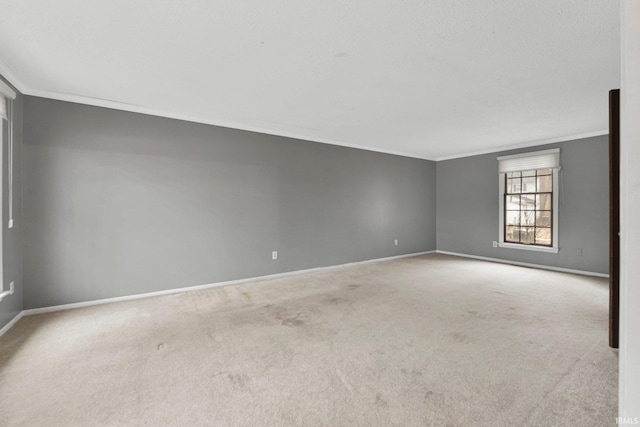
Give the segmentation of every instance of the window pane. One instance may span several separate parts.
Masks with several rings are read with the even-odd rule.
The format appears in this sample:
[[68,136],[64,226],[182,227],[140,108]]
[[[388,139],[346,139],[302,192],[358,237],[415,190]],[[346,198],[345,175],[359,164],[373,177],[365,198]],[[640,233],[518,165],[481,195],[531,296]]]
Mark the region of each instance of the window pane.
[[520,202],[521,206],[521,210],[530,210],[532,211],[536,209],[536,195],[522,195],[521,198]]
[[504,220],[505,242],[517,243],[531,245],[551,246],[553,233],[553,190],[553,169],[542,169],[505,173],[505,179]]
[[537,209],[540,210],[551,210],[552,206],[551,203],[552,201],[551,194],[538,194],[540,195],[536,195],[537,203]]
[[523,244],[533,244],[535,241],[535,228],[531,227],[524,227],[520,228],[520,239]]
[[506,199],[506,204],[505,208],[508,210],[520,210],[520,196],[507,196]]
[[506,229],[505,237],[505,241],[510,242],[519,242],[519,226],[507,226]]
[[535,225],[539,227],[550,227],[551,225],[551,218],[552,212],[550,211],[540,211],[536,212],[536,223]]
[[507,211],[506,214],[505,220],[507,225],[519,225],[520,223],[520,211]]
[[536,244],[547,245],[551,245],[551,229],[549,228],[536,228],[535,235],[535,242]]
[[523,226],[534,226],[535,224],[535,211],[522,211],[521,213],[521,217],[520,224]]
[[506,190],[507,193],[520,193],[521,191],[521,180],[520,178],[516,178],[514,179],[507,179],[507,183]]
[[537,191],[540,192],[551,192],[552,190],[552,175],[547,175],[545,176],[539,176],[537,179],[538,187]]
[[522,190],[520,190],[524,193],[531,193],[536,192],[536,178],[534,177],[528,177],[524,178],[523,176],[522,181]]

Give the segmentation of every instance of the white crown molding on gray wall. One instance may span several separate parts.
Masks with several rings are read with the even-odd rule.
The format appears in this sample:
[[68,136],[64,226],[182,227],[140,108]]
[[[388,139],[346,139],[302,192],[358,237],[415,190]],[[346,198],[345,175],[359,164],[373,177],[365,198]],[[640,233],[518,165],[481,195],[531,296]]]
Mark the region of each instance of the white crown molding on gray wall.
[[412,158],[416,158],[435,162],[500,152],[586,138],[604,135],[608,135],[608,129],[585,133],[549,139],[525,142],[507,146],[495,147],[485,150],[435,158],[416,155],[399,151],[380,149],[363,145],[351,144],[325,139],[311,138],[297,134],[271,131],[263,128],[222,121],[214,121],[187,115],[169,113],[155,109],[141,106],[103,99],[93,98],[79,95],[40,90],[31,88],[25,84],[0,60],[0,74],[24,95],[32,96],[87,105],[172,119],[233,129],[258,133],[338,146]]
[[0,59],[0,73],[6,80],[23,94],[25,94],[27,87],[11,70],[9,67],[7,67],[2,59]]
[[[620,84],[619,2],[567,0],[552,3],[532,2],[525,7],[500,0],[477,3],[409,0],[389,14],[388,4],[352,3],[343,10],[339,1],[334,5],[309,0],[274,6],[261,2],[240,6],[210,1],[188,9],[173,1],[159,8],[150,0],[137,1],[122,20],[120,2],[97,2],[86,8],[37,0],[10,3],[3,9],[4,25],[0,26],[0,61],[10,68],[9,78],[19,77],[24,94],[327,144],[434,161],[501,150],[581,137],[607,128],[607,92]],[[139,22],[145,22],[144,37],[140,37]]]
[[344,143],[327,139],[311,138],[293,133],[275,132],[268,129],[236,123],[216,120],[209,120],[189,115],[175,114],[147,107],[103,99],[93,98],[79,95],[39,90],[30,87],[23,83],[0,59],[0,74],[24,95],[32,96],[93,106],[149,115],[166,118],[239,130],[289,138],[344,147],[426,160],[435,161],[435,159],[404,152],[392,150],[383,150],[378,148],[362,145]]
[[79,95],[37,90],[26,88],[25,95],[75,103],[142,114],[202,124],[210,125],[232,129],[301,140],[375,152],[419,159],[435,161],[434,159],[394,150],[385,150],[373,147],[363,145],[344,143],[327,139],[313,138],[293,133],[273,131],[269,129],[220,120],[211,120],[183,114],[176,114],[152,108],[102,99],[88,97]]
[[16,92],[7,84],[3,82],[5,81],[0,80],[0,95],[2,95],[9,98],[10,99],[14,99],[16,96]]
[[608,129],[604,130],[601,130],[585,133],[554,138],[542,140],[526,142],[512,145],[497,147],[485,150],[459,154],[450,156],[439,157],[434,160],[437,161],[441,161],[475,156],[500,152],[524,148],[527,148],[544,145],[587,138],[605,135],[609,133]]

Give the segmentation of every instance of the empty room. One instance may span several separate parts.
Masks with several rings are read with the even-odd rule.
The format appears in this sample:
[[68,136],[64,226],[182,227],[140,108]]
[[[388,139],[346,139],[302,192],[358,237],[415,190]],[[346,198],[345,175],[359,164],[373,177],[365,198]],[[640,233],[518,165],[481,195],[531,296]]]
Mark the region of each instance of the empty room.
[[640,228],[636,216],[640,203],[640,2],[635,0],[487,1],[330,2],[22,1],[0,0],[0,241],[0,426],[135,426],[139,425],[286,426],[640,425]]

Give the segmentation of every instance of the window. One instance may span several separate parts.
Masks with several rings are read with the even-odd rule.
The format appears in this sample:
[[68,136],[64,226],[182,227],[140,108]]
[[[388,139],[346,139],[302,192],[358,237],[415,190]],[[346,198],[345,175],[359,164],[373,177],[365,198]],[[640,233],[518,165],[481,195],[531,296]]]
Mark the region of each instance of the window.
[[[0,140],[2,148],[6,142],[7,146],[7,160],[0,162],[2,165],[7,167],[8,186],[8,192],[7,196],[8,202],[8,228],[13,228],[13,138],[13,101],[16,97],[16,93],[7,85],[0,80],[0,132]],[[2,159],[0,154],[0,161]]]
[[[16,95],[14,91],[0,80],[0,197],[0,201],[4,199],[2,192],[3,185],[1,181],[5,164],[7,168],[8,184],[8,192],[7,197],[8,201],[9,221],[7,224],[8,228],[13,228],[13,204],[12,159],[13,152],[12,101]],[[13,288],[5,291],[3,286],[2,245],[4,230],[4,219],[2,215],[2,209],[0,209],[0,301],[5,297],[13,293]],[[4,150],[5,142],[7,145],[7,162],[2,155]]]
[[558,189],[559,149],[554,149],[510,156],[499,157],[499,220],[499,237],[498,246],[505,248],[523,249],[554,253],[558,253]]

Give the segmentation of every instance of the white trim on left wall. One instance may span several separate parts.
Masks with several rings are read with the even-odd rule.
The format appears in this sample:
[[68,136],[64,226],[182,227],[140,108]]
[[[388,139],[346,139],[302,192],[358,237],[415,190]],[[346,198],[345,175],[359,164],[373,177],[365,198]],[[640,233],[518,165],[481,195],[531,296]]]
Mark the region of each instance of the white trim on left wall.
[[21,319],[25,314],[24,310],[20,312],[3,327],[0,330],[0,337],[5,333]]

